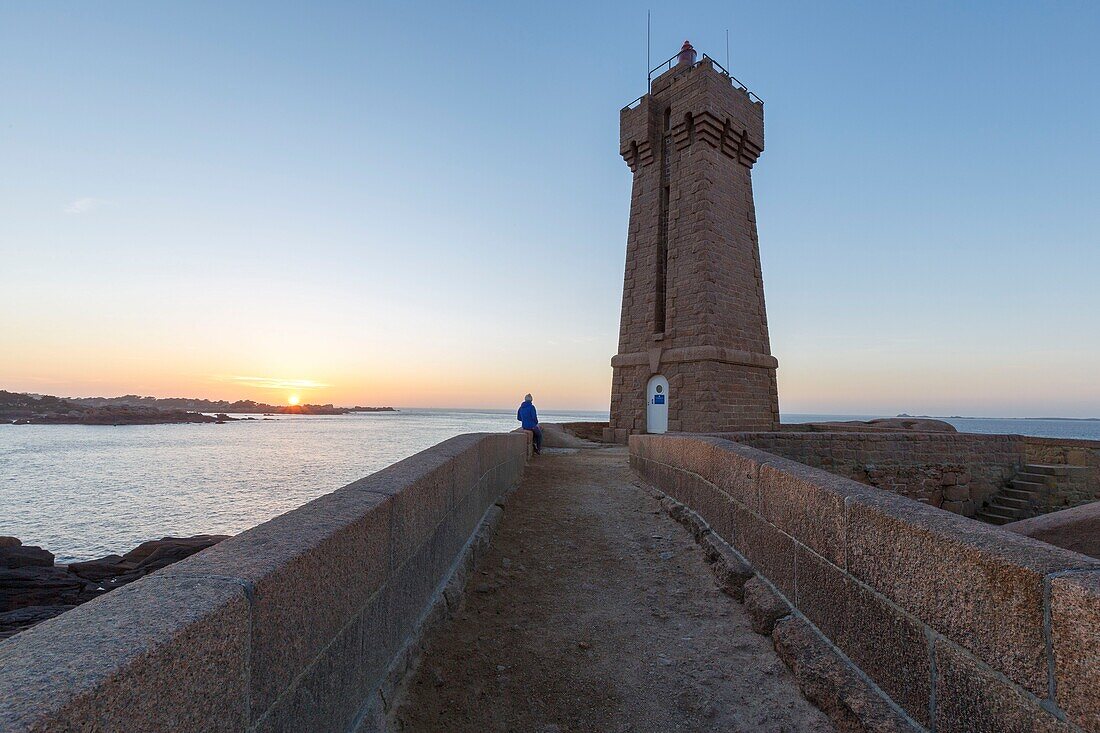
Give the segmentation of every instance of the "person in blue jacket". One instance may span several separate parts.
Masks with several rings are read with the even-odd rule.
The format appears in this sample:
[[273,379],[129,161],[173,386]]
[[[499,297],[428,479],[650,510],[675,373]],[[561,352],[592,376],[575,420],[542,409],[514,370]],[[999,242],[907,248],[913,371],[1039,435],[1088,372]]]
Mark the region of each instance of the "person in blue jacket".
[[533,399],[531,394],[527,394],[519,408],[517,414],[517,418],[521,423],[522,429],[533,433],[534,452],[537,454],[541,453],[542,435],[542,431],[538,424],[538,420],[536,408],[533,404]]

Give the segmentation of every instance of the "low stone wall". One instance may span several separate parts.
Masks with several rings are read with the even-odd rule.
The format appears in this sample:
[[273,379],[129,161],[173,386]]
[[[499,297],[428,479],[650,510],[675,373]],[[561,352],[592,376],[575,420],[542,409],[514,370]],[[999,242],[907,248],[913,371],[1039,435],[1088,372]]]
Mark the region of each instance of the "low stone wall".
[[1019,436],[955,433],[888,432],[782,432],[721,434],[722,437],[893,492],[972,518],[991,495],[1001,489],[1025,462],[1024,439]]
[[565,429],[580,438],[594,442],[603,442],[604,432],[609,426],[609,422],[568,422],[559,424]]
[[1100,561],[974,521],[768,453],[711,436],[644,436],[630,436],[631,465],[648,481],[697,513],[777,591],[793,616],[808,623],[919,726],[938,731],[1100,731],[1100,636]]
[[0,730],[206,731],[373,730],[379,724],[387,692],[402,674],[422,626],[440,618],[470,550],[475,530],[500,511],[494,504],[517,483],[528,455],[528,437],[521,434],[481,434],[458,436],[225,541],[201,553],[0,643]]
[[721,433],[716,435],[921,501],[972,518],[994,493],[1003,488],[1024,464],[1033,463],[1081,466],[1090,469],[1063,476],[1042,488],[1036,510],[1048,512],[1100,500],[1100,441],[1043,438],[1015,435],[897,431],[853,432],[799,432],[788,429],[778,432]]

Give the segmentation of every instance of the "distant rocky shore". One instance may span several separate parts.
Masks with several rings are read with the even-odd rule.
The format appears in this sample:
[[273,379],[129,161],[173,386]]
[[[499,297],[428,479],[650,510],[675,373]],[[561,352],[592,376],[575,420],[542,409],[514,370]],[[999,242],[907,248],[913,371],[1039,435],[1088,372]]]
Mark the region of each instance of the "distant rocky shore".
[[206,413],[267,414],[339,415],[355,412],[396,412],[394,407],[337,407],[330,403],[322,405],[309,404],[297,405],[274,405],[248,400],[229,401],[225,400],[210,400],[195,398],[158,398],[131,394],[118,397],[109,397],[68,398],[71,402],[88,407],[119,407],[150,408],[164,410],[182,410]]
[[143,543],[123,555],[111,555],[93,560],[62,565],[55,564],[53,554],[40,547],[23,545],[19,539],[12,537],[0,537],[0,641],[10,636],[180,560],[226,539],[227,535],[198,535],[186,538],[167,537]]
[[0,423],[31,424],[66,424],[111,425],[193,423],[221,423],[250,418],[231,418],[227,413],[250,414],[341,415],[356,412],[397,412],[393,407],[336,407],[332,404],[318,405],[292,405],[278,406],[247,400],[233,402],[186,398],[159,398],[128,395],[120,397],[64,398],[47,395],[13,393],[0,390]]
[[235,420],[224,414],[209,415],[182,409],[161,409],[147,406],[113,405],[90,406],[68,399],[45,395],[32,395],[0,391],[0,422],[20,424],[71,424],[104,425],[184,423],[219,423]]

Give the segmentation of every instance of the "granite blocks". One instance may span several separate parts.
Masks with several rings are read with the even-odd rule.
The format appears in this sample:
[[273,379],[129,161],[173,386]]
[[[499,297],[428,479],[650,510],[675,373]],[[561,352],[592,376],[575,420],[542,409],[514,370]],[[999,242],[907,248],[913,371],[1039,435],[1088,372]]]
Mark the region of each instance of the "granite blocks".
[[935,721],[937,731],[964,731],[976,733],[1069,733],[1075,729],[1041,707],[1041,700],[1007,681],[993,669],[982,664],[963,649],[940,637],[935,646],[937,672]]
[[42,624],[0,645],[0,729],[15,731],[50,730],[339,730],[351,728],[379,698],[377,691],[397,673],[420,625],[427,622],[449,577],[483,519],[520,477],[528,454],[528,437],[520,434],[483,434],[456,437],[247,531],[190,558]]
[[0,731],[104,730],[187,730],[238,731],[246,728],[249,720],[248,657],[250,610],[245,586],[235,580],[210,578],[165,578],[153,575],[87,603],[0,644]]
[[1048,575],[1074,568],[1100,565],[1099,561],[880,491],[880,495],[849,506],[848,571],[927,624],[932,630],[947,636],[1036,695],[1046,695],[1048,683],[1044,618],[1044,580]]
[[987,498],[1001,489],[1025,461],[1026,439],[1020,436],[986,435],[955,433],[897,433],[849,431],[809,432],[791,429],[782,431],[721,433],[716,436],[740,443],[881,489],[885,489],[966,516],[974,516]]
[[[977,522],[795,462],[711,436],[630,436],[632,466],[661,490],[675,487],[675,497],[700,515],[786,597],[800,617],[809,622],[891,701],[902,708],[915,723],[941,731],[997,730],[1100,731],[1100,561]],[[718,493],[732,506],[728,519],[715,509]]]
[[1100,569],[1081,573],[1069,573],[1051,579],[1050,598],[1051,636],[1056,694],[1058,705],[1066,711],[1068,718],[1087,730],[1100,730]]

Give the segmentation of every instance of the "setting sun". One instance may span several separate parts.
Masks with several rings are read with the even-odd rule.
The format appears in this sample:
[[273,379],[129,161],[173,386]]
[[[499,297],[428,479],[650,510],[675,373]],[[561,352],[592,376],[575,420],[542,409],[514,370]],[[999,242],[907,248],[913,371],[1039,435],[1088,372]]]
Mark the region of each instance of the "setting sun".
[[293,394],[288,397],[288,404],[292,406],[298,405],[300,401],[300,397],[296,394]]

